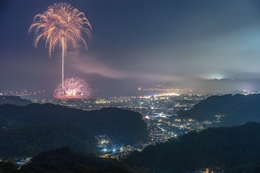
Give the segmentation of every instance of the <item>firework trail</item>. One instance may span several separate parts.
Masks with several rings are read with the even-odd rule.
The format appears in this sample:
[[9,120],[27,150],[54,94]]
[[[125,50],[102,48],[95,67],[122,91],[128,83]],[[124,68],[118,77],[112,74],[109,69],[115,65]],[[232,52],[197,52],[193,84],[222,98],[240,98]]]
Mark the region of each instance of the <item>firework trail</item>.
[[54,98],[58,99],[75,98],[81,99],[84,98],[90,98],[93,94],[93,92],[88,83],[84,80],[78,77],[66,79],[64,82],[64,86],[63,87],[61,82],[57,87],[54,92]]
[[92,35],[91,33],[92,27],[88,20],[85,16],[83,12],[79,12],[78,9],[74,8],[69,4],[65,3],[58,3],[51,6],[50,5],[47,9],[43,14],[38,14],[34,17],[33,22],[29,28],[29,32],[35,32],[34,46],[37,47],[39,41],[42,37],[45,41],[45,47],[49,48],[49,56],[57,45],[62,48],[62,85],[64,85],[64,59],[68,46],[77,50],[78,48],[78,42],[83,42],[87,50],[87,45],[85,40],[81,35],[82,32],[86,33],[90,39]]

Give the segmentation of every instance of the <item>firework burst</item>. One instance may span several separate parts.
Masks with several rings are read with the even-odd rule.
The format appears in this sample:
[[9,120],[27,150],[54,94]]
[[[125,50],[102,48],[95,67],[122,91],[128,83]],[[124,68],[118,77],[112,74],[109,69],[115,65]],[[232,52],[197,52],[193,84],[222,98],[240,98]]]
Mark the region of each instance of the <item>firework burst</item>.
[[81,35],[82,32],[86,33],[89,38],[91,38],[91,31],[92,27],[88,20],[85,16],[83,12],[79,12],[78,9],[74,8],[69,4],[65,3],[59,3],[51,5],[47,9],[43,14],[37,14],[34,18],[33,22],[29,28],[29,32],[34,31],[36,35],[34,41],[34,46],[37,47],[39,41],[42,37],[45,41],[45,47],[49,48],[49,56],[57,45],[62,48],[62,86],[64,82],[64,57],[69,46],[73,48],[78,49],[78,42],[83,42],[87,50],[87,45],[85,40]]
[[93,94],[93,92],[88,83],[84,80],[78,77],[74,78],[75,77],[67,79],[64,81],[64,85],[63,87],[61,82],[57,87],[54,92],[54,98],[58,99],[75,98],[80,99],[85,98],[83,99],[90,98]]

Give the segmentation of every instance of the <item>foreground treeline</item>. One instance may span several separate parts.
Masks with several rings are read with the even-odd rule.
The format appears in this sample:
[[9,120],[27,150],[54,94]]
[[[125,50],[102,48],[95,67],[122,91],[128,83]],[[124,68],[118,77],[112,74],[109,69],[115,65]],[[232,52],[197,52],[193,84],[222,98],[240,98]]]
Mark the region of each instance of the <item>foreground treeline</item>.
[[216,115],[221,115],[220,122],[220,126],[225,126],[240,125],[246,122],[260,122],[260,105],[259,107],[260,99],[260,94],[248,95],[233,95],[229,95],[219,96],[211,96],[195,105],[192,109],[185,111],[179,111],[178,114],[180,118],[191,118],[195,119],[199,121],[211,120],[216,120]]
[[41,153],[34,157],[30,163],[21,167],[18,171],[18,166],[10,162],[2,162],[0,165],[0,169],[3,173],[38,172],[50,173],[54,172],[67,173],[87,172],[100,173],[154,173],[191,173],[197,168],[207,168],[222,171],[226,173],[259,173],[260,169],[260,123],[247,123],[241,126],[228,127],[210,128],[206,130],[198,132],[193,132],[177,138],[171,138],[168,142],[159,144],[155,146],[149,146],[141,152],[134,151],[124,160],[118,161],[111,159],[105,159],[99,158],[91,154],[86,154],[73,151],[69,147],[64,147],[50,151]]
[[85,172],[92,173],[110,173],[119,172],[124,173],[128,172],[128,168],[123,164],[113,159],[105,159],[99,158],[91,154],[86,154],[78,152],[73,151],[68,147],[62,147],[62,148],[40,153],[34,157],[30,163],[26,165],[21,167],[21,168],[12,162],[4,162],[0,163],[0,170],[4,173],[8,173],[6,172],[13,173],[52,173],[87,173]]
[[56,123],[69,125],[77,127],[89,131],[95,135],[102,135],[104,134],[110,136],[116,142],[131,144],[141,142],[148,140],[148,133],[146,123],[142,119],[141,114],[132,111],[115,108],[105,108],[100,110],[92,111],[85,111],[77,109],[68,108],[63,106],[48,104],[40,105],[42,104],[32,104],[25,106],[18,106],[6,104],[4,105],[0,105],[0,123],[1,127],[16,128],[22,127],[28,125],[32,125],[36,126]]
[[220,170],[224,170],[231,173],[235,172],[237,173],[242,172],[246,169],[254,168],[255,170],[259,170],[260,166],[260,125],[259,123],[248,123],[242,126],[211,128],[198,132],[192,132],[186,135],[177,138],[173,138],[167,142],[159,144],[155,146],[149,146],[141,152],[134,152],[127,157],[128,161],[134,165],[148,167],[152,172],[173,173],[189,173],[195,170],[196,168],[201,167]]

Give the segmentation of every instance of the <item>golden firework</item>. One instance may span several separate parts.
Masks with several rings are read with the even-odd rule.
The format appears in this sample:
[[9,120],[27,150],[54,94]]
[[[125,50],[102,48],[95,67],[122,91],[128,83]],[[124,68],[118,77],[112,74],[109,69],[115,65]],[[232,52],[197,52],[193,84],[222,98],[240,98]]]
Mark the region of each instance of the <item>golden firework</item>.
[[33,31],[36,35],[34,41],[34,46],[37,47],[39,41],[42,37],[45,41],[45,47],[49,49],[50,57],[52,52],[57,45],[62,48],[62,86],[64,83],[64,58],[67,51],[68,47],[74,48],[78,51],[78,43],[83,42],[87,50],[87,44],[82,36],[82,32],[87,34],[88,38],[92,39],[91,38],[92,34],[91,33],[92,27],[88,20],[83,12],[79,12],[78,9],[74,8],[68,3],[59,3],[49,6],[43,14],[38,14],[34,17],[33,22],[29,28],[29,32]]

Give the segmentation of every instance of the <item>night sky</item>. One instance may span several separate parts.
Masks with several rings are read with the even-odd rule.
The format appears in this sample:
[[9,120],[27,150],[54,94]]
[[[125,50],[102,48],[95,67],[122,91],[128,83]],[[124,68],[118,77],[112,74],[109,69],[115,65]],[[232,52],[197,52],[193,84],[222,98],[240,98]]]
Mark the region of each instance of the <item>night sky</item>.
[[[223,80],[216,81],[206,84],[209,79],[225,79],[224,83],[228,80],[243,81],[243,85],[249,89],[253,89],[252,83],[246,81],[260,80],[260,0],[255,0],[69,0],[65,1],[84,13],[93,27],[92,33],[94,37],[90,40],[83,34],[88,44],[88,51],[84,49],[84,45],[80,43],[79,55],[69,51],[65,60],[65,78],[78,77],[85,79],[95,92],[95,96],[136,95],[138,87],[154,87],[159,84],[164,84],[169,87],[183,87],[204,90],[216,90]],[[61,81],[61,51],[58,46],[50,59],[48,52],[44,45],[44,40],[40,40],[37,49],[33,45],[34,33],[28,33],[28,29],[37,13],[43,13],[48,6],[60,1],[48,0],[1,0],[0,19],[0,92],[7,90],[20,91],[24,89],[29,90],[46,90],[44,97],[51,98],[54,90]]]

